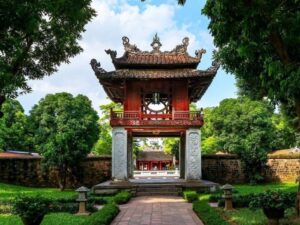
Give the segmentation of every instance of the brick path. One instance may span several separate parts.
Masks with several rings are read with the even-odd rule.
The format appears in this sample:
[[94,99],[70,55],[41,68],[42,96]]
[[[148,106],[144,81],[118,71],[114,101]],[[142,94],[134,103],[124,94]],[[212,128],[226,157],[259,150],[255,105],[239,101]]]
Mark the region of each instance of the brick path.
[[203,225],[203,224],[192,210],[192,203],[186,203],[181,197],[173,196],[144,196],[142,197],[137,197],[132,199],[128,204],[122,205],[120,207],[121,210],[119,214],[112,223],[112,225]]

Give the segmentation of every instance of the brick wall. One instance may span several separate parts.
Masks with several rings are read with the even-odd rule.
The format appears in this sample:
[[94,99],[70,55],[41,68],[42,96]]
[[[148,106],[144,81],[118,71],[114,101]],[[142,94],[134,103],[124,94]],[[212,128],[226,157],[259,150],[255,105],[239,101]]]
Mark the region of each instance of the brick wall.
[[299,156],[297,157],[293,157],[288,155],[284,155],[280,156],[273,156],[269,157],[267,165],[268,167],[265,174],[265,177],[267,181],[282,181],[286,182],[287,181],[291,182],[295,182],[297,177],[300,176],[300,160]]
[[236,155],[203,155],[202,158],[202,173],[203,179],[213,181],[219,183],[241,183],[245,181],[245,175],[241,165],[241,162]]
[[[57,187],[57,171],[53,168],[47,171],[44,171],[41,166],[41,158],[34,157],[36,158],[0,158],[0,182],[5,182],[30,186],[41,186]],[[243,183],[245,180],[245,174],[240,161],[235,155],[204,155],[202,158],[202,169],[203,179],[214,181],[220,183]],[[68,187],[76,187],[83,185],[90,187],[108,179],[111,177],[111,156],[99,156],[97,157],[90,157],[84,161],[81,165],[79,165],[75,176],[68,179]],[[299,157],[295,157],[280,155],[282,156],[270,156],[267,165],[268,166],[265,172],[265,177],[267,181],[289,181],[294,182],[297,176],[300,176],[300,161]]]
[[[245,172],[242,167],[241,162],[236,155],[204,155],[202,158],[202,170],[203,178],[208,180],[213,181],[220,183],[241,183],[245,182]],[[300,175],[300,160],[299,156],[283,155],[278,155],[274,156],[269,156],[266,169],[264,175],[266,181],[273,182],[279,181],[284,182],[295,182],[296,178]]]
[[[0,158],[0,182],[5,182],[23,185],[28,186],[37,186],[41,187],[45,186],[52,187],[57,187],[57,178],[58,172],[55,168],[51,168],[47,171],[42,168],[41,163],[42,158],[36,157],[26,157],[22,158]],[[100,156],[98,157],[90,157],[85,160],[76,168],[76,172],[74,176],[69,178],[67,182],[67,187],[77,187],[83,185],[90,187],[108,179],[111,177],[111,156]]]

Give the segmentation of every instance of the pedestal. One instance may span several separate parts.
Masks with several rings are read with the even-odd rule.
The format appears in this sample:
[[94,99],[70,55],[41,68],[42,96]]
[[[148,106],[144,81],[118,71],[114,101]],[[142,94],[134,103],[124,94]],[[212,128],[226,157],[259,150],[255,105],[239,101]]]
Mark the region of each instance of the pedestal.
[[128,179],[127,154],[127,131],[122,127],[114,127],[112,130],[112,179],[116,181],[121,180],[119,181],[123,181]]
[[200,129],[191,129],[193,128],[186,130],[186,141],[185,139],[186,144],[185,151],[186,149],[185,162],[185,179],[188,180],[201,180],[201,147],[200,149],[201,140]]
[[89,215],[90,214],[86,209],[86,204],[88,203],[84,202],[79,202],[79,210],[77,214],[75,214],[80,216],[85,215]]

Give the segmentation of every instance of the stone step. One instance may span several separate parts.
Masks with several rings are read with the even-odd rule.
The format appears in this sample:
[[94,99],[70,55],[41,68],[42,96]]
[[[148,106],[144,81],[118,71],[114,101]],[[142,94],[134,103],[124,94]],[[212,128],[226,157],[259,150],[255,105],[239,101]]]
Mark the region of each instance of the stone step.
[[174,188],[170,189],[154,188],[139,188],[135,190],[138,192],[181,192],[182,190],[183,189],[178,189]]
[[177,192],[138,192],[137,191],[136,196],[153,196],[157,195],[172,196],[177,196],[180,194]]

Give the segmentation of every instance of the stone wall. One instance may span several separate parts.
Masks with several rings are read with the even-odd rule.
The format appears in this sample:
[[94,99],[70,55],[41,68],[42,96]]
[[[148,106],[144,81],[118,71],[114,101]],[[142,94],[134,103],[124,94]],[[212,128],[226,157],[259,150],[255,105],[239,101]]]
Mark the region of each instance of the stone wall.
[[268,181],[276,181],[291,182],[295,182],[297,177],[300,176],[300,158],[287,155],[281,155],[283,156],[278,155],[280,156],[273,156],[269,157],[267,165],[268,167],[265,174],[265,179]]
[[[41,158],[37,157],[26,157],[22,158],[0,158],[0,182],[4,182],[23,185],[28,186],[37,186],[41,187],[45,186],[52,187],[57,187],[57,178],[58,172],[55,168],[51,168],[48,170],[44,170],[41,165]],[[100,156],[98,157],[89,157],[75,169],[75,175],[69,178],[67,182],[67,187],[77,187],[83,185],[90,187],[101,182],[105,181],[111,177],[111,156]]]
[[203,155],[202,158],[202,177],[203,179],[213,181],[219,183],[243,183],[245,180],[245,176],[244,172],[242,168],[241,162],[236,155]]
[[[243,170],[241,162],[236,155],[204,155],[202,158],[202,167],[203,179],[214,181],[220,183],[241,183],[245,182],[245,171]],[[299,156],[283,155],[278,155],[274,156],[269,156],[266,169],[264,175],[266,181],[271,182],[295,182],[296,178],[300,175],[300,160]]]
[[[53,168],[47,171],[44,171],[41,166],[41,158],[0,158],[0,182],[5,182],[24,185],[27,186],[44,186],[57,187],[57,170]],[[240,161],[235,155],[204,155],[202,158],[202,178],[208,180],[220,183],[241,183],[245,182],[245,174]],[[75,176],[68,179],[68,187],[76,187],[83,185],[90,187],[108,179],[111,177],[111,156],[102,156],[100,157],[90,157],[83,162],[77,169]],[[300,176],[300,161],[299,157],[292,157],[288,155],[281,155],[277,156],[269,156],[265,177],[267,181],[286,181],[295,182],[297,176]]]

